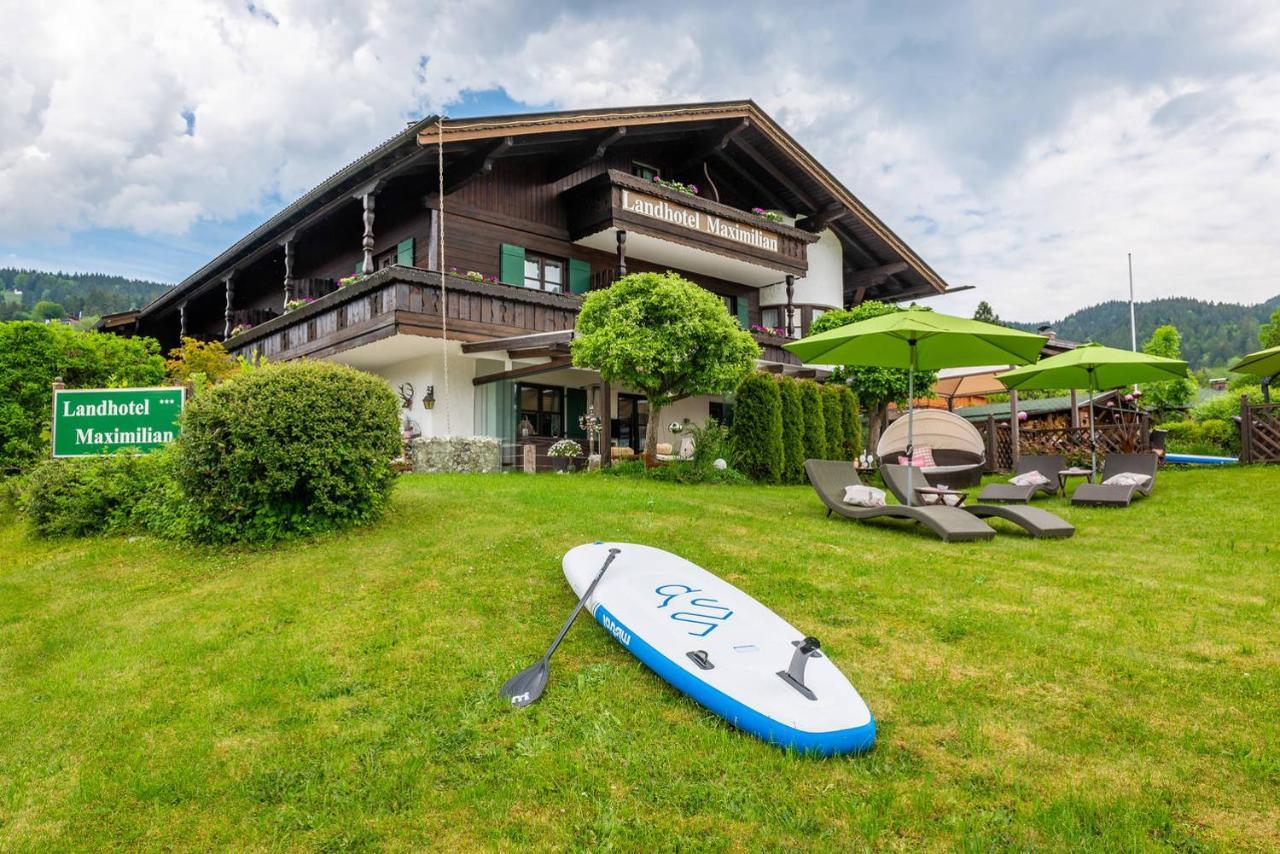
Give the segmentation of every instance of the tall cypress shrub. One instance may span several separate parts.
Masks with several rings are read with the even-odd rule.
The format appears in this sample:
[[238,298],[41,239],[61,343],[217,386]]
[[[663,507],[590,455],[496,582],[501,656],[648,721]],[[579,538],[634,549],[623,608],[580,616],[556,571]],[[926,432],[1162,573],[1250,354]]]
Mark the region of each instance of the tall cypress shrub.
[[804,418],[800,387],[795,379],[784,375],[778,375],[781,405],[783,454],[783,464],[782,479],[784,483],[804,483],[804,465],[805,457],[804,434]]
[[736,466],[742,473],[755,480],[768,483],[780,482],[783,466],[781,396],[777,383],[767,375],[752,370],[738,387],[731,434]]
[[855,462],[860,457],[863,451],[863,441],[860,409],[857,398],[848,386],[840,384],[839,391],[845,446],[845,458]]
[[827,384],[820,387],[823,406],[823,410],[827,452],[832,459],[845,459],[845,444],[842,410],[838,386],[834,384]]
[[800,382],[804,427],[804,452],[807,459],[827,459],[825,420],[821,394],[817,384],[811,381]]

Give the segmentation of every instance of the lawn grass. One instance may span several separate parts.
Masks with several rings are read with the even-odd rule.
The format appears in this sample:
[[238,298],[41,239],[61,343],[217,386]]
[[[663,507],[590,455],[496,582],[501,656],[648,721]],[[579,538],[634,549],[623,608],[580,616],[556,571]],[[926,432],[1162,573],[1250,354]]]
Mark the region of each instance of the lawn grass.
[[[408,476],[399,483],[389,517],[366,530],[266,551],[200,550],[142,538],[34,542],[14,523],[0,527],[0,849],[132,847],[375,848],[605,847],[670,850],[770,848],[1269,849],[1280,847],[1280,558],[1275,525],[1280,469],[1162,471],[1154,496],[1126,510],[1072,508],[1059,498],[1037,503],[1066,515],[1080,530],[1071,541],[1035,542],[1004,527],[992,543],[944,544],[924,533],[828,519],[807,487],[690,487],[603,476]],[[503,680],[539,655],[573,604],[558,559],[573,544],[607,538],[665,546],[726,577],[817,637],[862,693],[878,719],[878,746],[867,756],[820,760],[787,754],[731,729],[650,674],[591,621],[580,622],[553,661],[551,686],[540,704],[513,714],[496,697]]]

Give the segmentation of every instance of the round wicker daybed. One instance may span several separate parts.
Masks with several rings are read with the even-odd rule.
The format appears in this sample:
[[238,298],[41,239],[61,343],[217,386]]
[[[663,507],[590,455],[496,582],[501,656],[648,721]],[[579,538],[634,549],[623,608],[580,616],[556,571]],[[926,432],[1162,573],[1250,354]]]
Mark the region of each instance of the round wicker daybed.
[[[936,409],[915,410],[913,433],[913,447],[917,452],[927,447],[931,449],[935,466],[921,469],[930,483],[942,483],[955,489],[979,485],[986,460],[984,439],[969,421],[948,411]],[[884,431],[876,448],[876,455],[881,464],[896,464],[900,455],[906,454],[908,431],[908,417],[903,415],[891,423]]]

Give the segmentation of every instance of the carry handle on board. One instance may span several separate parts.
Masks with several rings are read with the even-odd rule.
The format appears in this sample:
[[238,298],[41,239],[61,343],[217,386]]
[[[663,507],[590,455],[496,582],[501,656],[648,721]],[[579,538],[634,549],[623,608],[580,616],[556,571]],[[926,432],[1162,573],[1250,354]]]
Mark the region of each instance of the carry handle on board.
[[539,660],[512,677],[502,687],[500,695],[514,707],[523,707],[537,701],[541,696],[547,684],[549,660],[582,610],[606,571],[620,552],[619,548],[611,548],[604,563],[545,653]]

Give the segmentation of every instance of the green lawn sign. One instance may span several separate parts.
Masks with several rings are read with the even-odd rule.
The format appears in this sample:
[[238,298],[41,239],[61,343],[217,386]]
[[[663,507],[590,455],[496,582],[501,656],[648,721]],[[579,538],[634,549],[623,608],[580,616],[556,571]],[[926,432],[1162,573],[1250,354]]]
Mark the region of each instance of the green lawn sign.
[[98,389],[55,389],[53,393],[52,451],[53,457],[77,457],[109,454],[127,448],[144,453],[163,447],[179,434],[179,421],[184,402],[184,389],[171,387],[152,388]]

